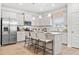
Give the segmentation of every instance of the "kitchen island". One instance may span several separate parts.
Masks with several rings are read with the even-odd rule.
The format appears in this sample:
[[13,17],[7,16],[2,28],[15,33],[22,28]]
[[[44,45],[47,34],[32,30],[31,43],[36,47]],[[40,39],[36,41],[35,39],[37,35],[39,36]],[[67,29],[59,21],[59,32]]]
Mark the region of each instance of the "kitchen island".
[[[52,49],[52,53],[50,54],[57,55],[61,53],[62,44],[61,37],[62,39],[61,34],[61,32],[37,32],[37,36],[36,40],[38,37],[39,41],[39,44],[36,45],[40,46],[44,46],[42,48],[46,47],[47,48]],[[45,46],[41,45],[44,44],[46,41],[46,45]],[[51,43],[47,44],[48,41],[51,41]],[[30,33],[31,33],[31,32],[30,31]],[[32,35],[33,35],[33,34],[32,33]],[[34,36],[35,36],[35,35],[34,34]],[[31,38],[32,38],[32,37],[31,36]],[[42,43],[41,44],[41,42],[42,42]],[[45,50],[46,50],[46,49],[45,48]],[[49,53],[49,50],[48,51]]]
[[61,34],[60,32],[49,32],[52,34],[53,38],[52,37],[53,41],[53,54],[56,55],[61,53],[62,45],[61,37],[62,39]]

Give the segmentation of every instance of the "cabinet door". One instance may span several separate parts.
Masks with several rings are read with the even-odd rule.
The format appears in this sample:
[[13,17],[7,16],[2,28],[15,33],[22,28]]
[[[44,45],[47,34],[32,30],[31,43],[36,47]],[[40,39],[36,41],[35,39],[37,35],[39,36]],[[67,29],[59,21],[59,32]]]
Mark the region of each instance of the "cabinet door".
[[16,17],[18,24],[19,25],[24,25],[23,15],[19,14],[17,14]]
[[53,50],[54,50],[53,52],[56,56],[56,54],[60,54],[62,49],[62,47],[61,43],[62,43],[61,39],[61,35],[59,34],[60,35],[56,35],[54,36],[53,45]]
[[3,13],[2,16],[4,18],[16,18],[16,13],[4,11],[1,13]]
[[9,14],[10,18],[16,19],[16,13],[10,12]]
[[67,44],[68,42],[68,33],[63,33],[62,36],[62,43]]
[[17,31],[17,41],[24,41],[25,39],[25,32],[23,32],[19,31],[18,33]]

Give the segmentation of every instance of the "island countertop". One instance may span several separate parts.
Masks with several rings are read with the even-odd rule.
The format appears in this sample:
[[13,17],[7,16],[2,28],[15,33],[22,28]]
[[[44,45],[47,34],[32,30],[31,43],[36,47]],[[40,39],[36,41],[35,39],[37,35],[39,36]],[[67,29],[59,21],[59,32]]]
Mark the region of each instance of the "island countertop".
[[51,34],[57,35],[62,33],[60,32],[56,32],[52,31],[54,32],[44,32],[48,34],[50,33]]

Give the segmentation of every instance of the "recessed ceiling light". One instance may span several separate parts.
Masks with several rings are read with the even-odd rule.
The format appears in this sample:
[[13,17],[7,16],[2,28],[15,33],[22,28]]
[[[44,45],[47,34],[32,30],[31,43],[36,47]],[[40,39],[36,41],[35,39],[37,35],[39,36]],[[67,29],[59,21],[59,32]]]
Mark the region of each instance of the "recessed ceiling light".
[[52,4],[52,7],[55,7],[55,4]]
[[41,19],[42,17],[40,14],[39,18]]
[[43,11],[43,9],[40,9],[40,11]]
[[19,5],[23,5],[23,3],[19,3]]
[[34,20],[35,20],[35,17],[31,18]]
[[50,14],[49,12],[48,17],[51,17],[51,13]]

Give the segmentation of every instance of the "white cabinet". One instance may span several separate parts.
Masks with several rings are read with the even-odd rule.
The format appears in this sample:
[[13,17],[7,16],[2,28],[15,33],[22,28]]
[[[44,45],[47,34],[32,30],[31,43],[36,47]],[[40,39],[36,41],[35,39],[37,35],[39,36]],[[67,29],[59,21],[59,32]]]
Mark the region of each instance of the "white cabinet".
[[23,31],[18,31],[17,34],[17,41],[24,41],[25,39],[25,32]]
[[24,21],[23,16],[21,13],[18,13],[18,10],[6,8],[3,8],[2,13],[2,17],[5,18],[13,18],[17,20],[19,26],[20,25],[24,25]]
[[[40,19],[38,21],[39,25],[50,25],[50,18],[46,17],[46,15],[44,16]],[[51,20],[52,20],[52,19],[51,18]]]
[[2,12],[2,17],[5,18],[15,18],[16,20],[16,13],[5,11]]
[[54,43],[53,47],[54,45],[53,49],[55,49],[53,51],[54,55],[60,54],[61,52],[62,46],[61,42],[62,44],[61,39],[61,34],[56,34],[58,35],[54,35],[54,42],[53,45]]
[[24,25],[24,22],[23,15],[19,14],[17,14],[16,17],[18,24],[19,25]]
[[67,32],[63,32],[62,35],[62,42],[63,44],[67,44],[68,42],[68,33]]

